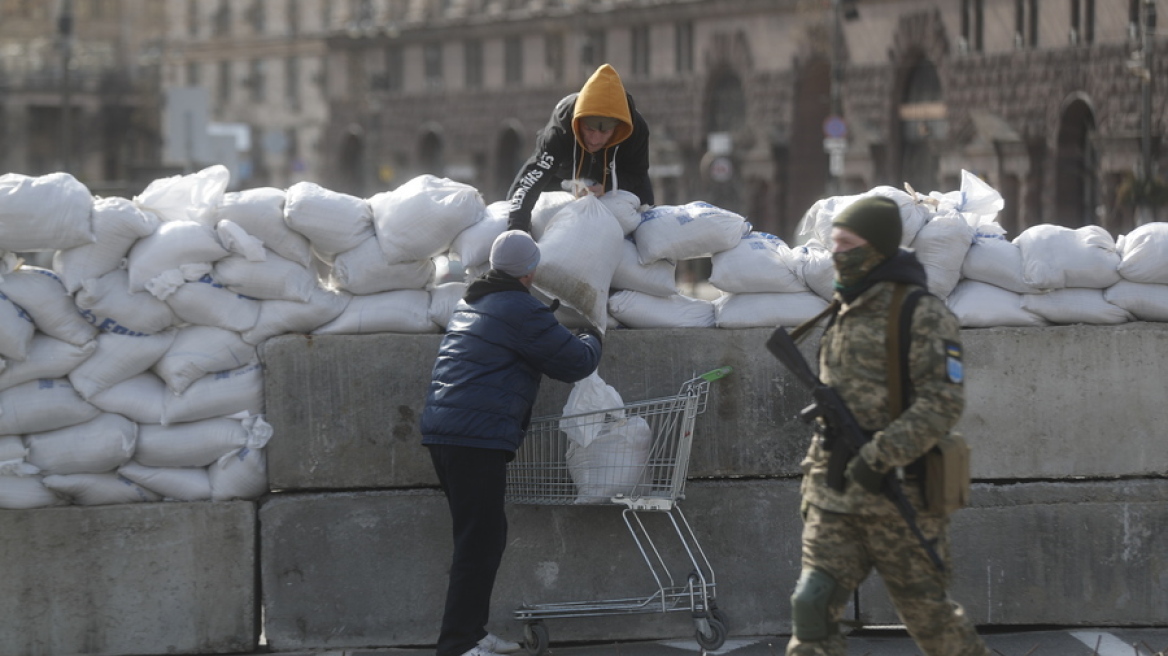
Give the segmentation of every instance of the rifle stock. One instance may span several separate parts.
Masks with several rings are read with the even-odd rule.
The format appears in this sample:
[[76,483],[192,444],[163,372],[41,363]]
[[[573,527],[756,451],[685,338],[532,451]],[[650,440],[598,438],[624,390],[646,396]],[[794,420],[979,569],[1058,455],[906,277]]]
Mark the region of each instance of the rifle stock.
[[[801,418],[806,422],[821,416],[835,438],[828,464],[828,484],[842,492],[846,484],[844,473],[847,463],[869,439],[843,400],[835,390],[822,382],[814,372],[787,331],[780,326],[772,334],[765,346],[812,394],[815,403],[801,412]],[[926,538],[916,522],[916,512],[911,503],[905,495],[900,479],[892,472],[888,472],[884,479],[884,493],[892,501],[938,571],[944,571],[945,567],[934,547],[934,542]]]

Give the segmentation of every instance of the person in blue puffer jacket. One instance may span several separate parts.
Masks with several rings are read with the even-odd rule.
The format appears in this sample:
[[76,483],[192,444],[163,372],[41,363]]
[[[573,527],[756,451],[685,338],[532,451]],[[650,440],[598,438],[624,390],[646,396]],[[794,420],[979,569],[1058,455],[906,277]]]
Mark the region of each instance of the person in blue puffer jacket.
[[504,510],[506,466],[522,442],[543,375],[572,384],[595,372],[603,350],[600,335],[591,331],[576,335],[559,323],[550,308],[529,292],[540,257],[539,247],[525,231],[513,230],[502,233],[491,246],[489,272],[474,280],[452,314],[438,352],[420,426],[422,442],[428,449],[451,512],[454,548],[443,618],[436,650],[437,656],[489,656],[519,651],[520,645],[486,632],[492,590],[506,544],[507,522]]

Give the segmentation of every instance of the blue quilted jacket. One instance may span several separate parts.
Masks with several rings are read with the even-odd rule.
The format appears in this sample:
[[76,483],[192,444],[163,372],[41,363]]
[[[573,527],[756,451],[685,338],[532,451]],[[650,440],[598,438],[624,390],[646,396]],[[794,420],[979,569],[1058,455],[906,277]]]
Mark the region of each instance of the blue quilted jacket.
[[466,446],[514,451],[520,446],[543,375],[572,384],[595,371],[601,356],[601,341],[593,335],[576,336],[559,323],[548,306],[532,296],[518,279],[493,271],[471,283],[465,297],[455,308],[437,356],[420,426],[424,445],[436,444]]

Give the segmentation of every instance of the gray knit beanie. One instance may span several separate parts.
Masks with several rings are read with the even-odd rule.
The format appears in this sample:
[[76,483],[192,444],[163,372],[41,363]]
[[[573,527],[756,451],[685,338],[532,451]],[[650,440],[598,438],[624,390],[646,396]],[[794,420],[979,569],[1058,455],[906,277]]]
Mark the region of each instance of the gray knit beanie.
[[492,268],[518,278],[522,277],[534,271],[540,260],[540,251],[538,246],[527,232],[519,230],[509,230],[499,235],[492,244],[489,259]]

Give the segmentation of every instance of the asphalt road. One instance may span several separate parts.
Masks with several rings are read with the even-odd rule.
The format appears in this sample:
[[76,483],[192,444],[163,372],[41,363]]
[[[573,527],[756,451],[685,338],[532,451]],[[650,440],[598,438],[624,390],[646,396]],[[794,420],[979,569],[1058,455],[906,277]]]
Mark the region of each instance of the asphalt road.
[[[1066,628],[983,633],[983,637],[993,656],[1168,656],[1168,628],[1134,629],[1099,628]],[[691,639],[567,645],[552,644],[546,656],[703,656],[700,647]],[[849,656],[921,656],[921,652],[901,629],[875,630],[869,629],[849,635]],[[719,650],[708,653],[712,656],[783,656],[788,636],[742,637],[731,636]],[[432,656],[433,649],[336,650],[323,652],[274,652],[282,656]]]

